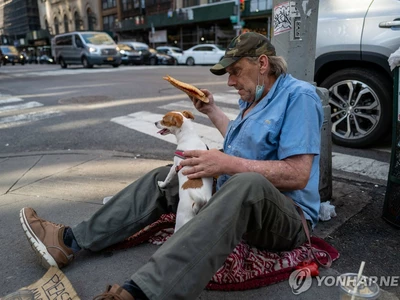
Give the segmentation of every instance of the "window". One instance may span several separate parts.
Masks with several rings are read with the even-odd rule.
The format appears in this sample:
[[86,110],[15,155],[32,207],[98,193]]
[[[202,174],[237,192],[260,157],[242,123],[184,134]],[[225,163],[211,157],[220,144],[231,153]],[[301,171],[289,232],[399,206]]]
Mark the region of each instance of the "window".
[[65,36],[57,37],[55,41],[55,44],[58,46],[68,46],[72,45],[72,37],[71,35],[67,35]]
[[94,27],[96,23],[96,17],[94,13],[92,12],[90,8],[88,8],[87,11],[88,25],[88,29],[89,31],[93,31],[94,29]]
[[64,30],[65,32],[69,32],[69,28],[68,19],[66,15],[64,15]]
[[127,6],[128,0],[122,0],[122,9],[123,11],[127,11],[128,9],[128,4]]
[[103,30],[110,31],[114,28],[116,17],[117,19],[117,15],[111,15],[103,17]]
[[81,28],[81,20],[78,12],[76,11],[74,14],[74,20],[75,26],[75,30],[80,30]]
[[57,17],[56,18],[55,16],[54,21],[55,34],[59,34],[59,25]]
[[116,0],[102,0],[102,7],[103,9],[107,9],[111,8],[116,7]]

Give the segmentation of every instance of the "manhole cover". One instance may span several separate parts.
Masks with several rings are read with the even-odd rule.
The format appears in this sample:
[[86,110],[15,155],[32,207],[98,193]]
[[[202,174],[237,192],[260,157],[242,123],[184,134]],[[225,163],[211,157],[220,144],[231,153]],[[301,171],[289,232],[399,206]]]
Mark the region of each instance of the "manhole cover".
[[59,103],[62,104],[92,104],[103,103],[111,100],[110,99],[110,98],[106,96],[96,95],[92,96],[87,96],[68,98],[59,100]]

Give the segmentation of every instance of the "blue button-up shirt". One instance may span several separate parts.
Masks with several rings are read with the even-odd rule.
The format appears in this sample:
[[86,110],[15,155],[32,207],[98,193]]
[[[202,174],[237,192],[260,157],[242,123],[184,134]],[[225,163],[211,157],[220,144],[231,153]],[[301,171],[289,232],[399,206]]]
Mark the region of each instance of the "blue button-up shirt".
[[[323,113],[321,101],[317,94],[314,86],[306,82],[298,80],[289,75],[281,75],[276,81],[266,96],[243,118],[243,112],[252,104],[239,99],[240,113],[236,119],[229,122],[224,142],[224,152],[230,155],[253,160],[282,160],[293,155],[308,154],[314,154],[309,182],[304,189],[283,193],[291,198],[302,207],[306,218],[312,221],[314,227],[317,222],[320,204],[319,187],[319,170],[320,132],[323,121]],[[218,178],[217,189],[228,179],[230,175],[222,175]]]

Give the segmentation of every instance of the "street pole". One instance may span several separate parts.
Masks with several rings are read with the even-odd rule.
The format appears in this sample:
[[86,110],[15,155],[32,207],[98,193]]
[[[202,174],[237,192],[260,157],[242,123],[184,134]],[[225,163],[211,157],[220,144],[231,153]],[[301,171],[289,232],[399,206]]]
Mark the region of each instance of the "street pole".
[[240,0],[238,0],[236,1],[237,9],[237,21],[235,29],[236,27],[236,36],[240,35],[241,31],[241,18],[240,20],[241,15],[240,4]]
[[[314,84],[315,55],[318,17],[319,0],[295,0],[291,1],[283,0],[273,0],[273,29],[272,42],[276,49],[277,55],[284,57],[288,64],[288,72],[294,77]],[[319,189],[321,200],[329,200],[332,196],[332,156],[331,125],[329,99],[329,94],[326,89],[317,87],[317,92],[321,99],[324,111],[324,121],[321,133],[320,166],[320,174]]]

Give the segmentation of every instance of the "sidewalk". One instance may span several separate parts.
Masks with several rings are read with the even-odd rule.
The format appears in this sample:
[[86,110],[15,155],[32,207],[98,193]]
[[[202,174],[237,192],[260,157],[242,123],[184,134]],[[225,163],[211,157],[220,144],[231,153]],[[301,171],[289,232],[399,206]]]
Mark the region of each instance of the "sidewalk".
[[[57,223],[72,225],[92,215],[102,204],[102,199],[117,192],[149,170],[171,162],[138,158],[132,155],[114,152],[72,151],[55,152],[0,155],[0,224],[2,229],[0,235],[0,266],[0,297],[32,283],[44,275],[45,271],[39,264],[23,233],[19,220],[19,212],[22,207],[29,206],[34,208],[41,217]],[[146,243],[127,250],[116,251],[111,255],[84,252],[80,254],[72,264],[63,270],[73,285],[82,300],[90,299],[104,290],[107,284],[121,283],[147,261],[158,246]],[[371,204],[372,197],[357,184],[349,181],[344,182],[334,179],[333,188],[337,217],[328,222],[318,224],[315,234],[330,242],[330,238],[344,223],[355,220],[364,207]],[[339,291],[337,287],[317,286],[317,282],[314,278],[312,287],[307,291],[297,296],[293,294],[287,281],[259,289],[237,292],[226,292],[204,291],[198,299],[277,299],[281,300],[292,299],[339,299]],[[335,275],[342,273],[335,269],[341,260],[347,261],[339,246],[335,245],[341,254],[339,260],[333,263],[332,268],[327,270],[320,270],[320,275]],[[385,245],[359,251],[376,251],[371,253],[384,267],[387,257],[383,255],[380,262],[381,252],[385,250]],[[379,299],[399,299],[392,293],[383,291]],[[355,231],[351,237],[356,241],[359,237]],[[356,256],[355,266],[361,263]],[[346,271],[357,273],[358,268]]]

